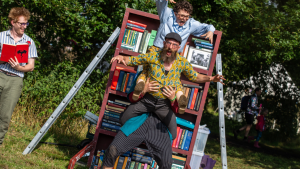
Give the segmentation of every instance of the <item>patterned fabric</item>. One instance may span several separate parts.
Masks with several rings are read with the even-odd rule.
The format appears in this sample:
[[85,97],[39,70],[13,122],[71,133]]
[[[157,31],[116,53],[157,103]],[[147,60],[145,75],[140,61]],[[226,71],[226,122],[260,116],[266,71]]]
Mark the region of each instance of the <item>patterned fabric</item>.
[[121,155],[135,147],[140,145],[143,141],[146,145],[153,159],[158,163],[159,169],[171,169],[172,161],[172,149],[169,135],[166,126],[159,120],[157,116],[150,114],[146,121],[135,131],[131,135],[127,136],[121,131],[119,131],[105,153],[103,161],[103,166],[109,167],[113,167],[114,164],[118,156]]
[[[2,48],[2,44],[10,44],[15,45],[25,43],[30,40],[31,44],[29,47],[29,51],[28,58],[36,58],[38,57],[37,52],[37,50],[34,42],[30,37],[25,34],[24,33],[22,37],[16,44],[14,40],[15,39],[11,36],[10,31],[12,30],[8,30],[0,33],[0,58],[1,56]],[[4,71],[18,75],[18,76],[23,78],[24,76],[24,72],[18,71],[12,68],[9,63],[3,63],[5,64],[0,64],[0,69]],[[27,64],[25,63],[20,63],[20,66],[24,66]]]
[[164,0],[156,0],[156,4],[158,13],[160,19],[160,23],[156,37],[154,41],[154,45],[158,47],[163,48],[163,41],[165,40],[165,36],[169,33],[171,32],[175,32],[179,34],[180,35],[182,39],[181,48],[179,49],[179,53],[182,52],[184,47],[187,40],[190,35],[191,34],[197,37],[199,37],[204,34],[210,31],[214,32],[215,30],[214,26],[197,21],[192,18],[187,21],[183,26],[179,26],[177,22],[176,21],[176,17],[173,10],[174,9],[168,8],[168,1]]
[[252,95],[248,102],[247,111],[246,113],[256,115],[258,114],[258,110],[259,108],[257,107],[258,101],[257,95],[255,94],[253,95]]
[[[179,85],[181,86],[180,78],[182,72],[190,81],[195,82],[197,77],[197,73],[193,68],[191,64],[187,61],[187,59],[181,56],[177,53],[176,59],[175,60],[167,76],[163,73],[165,72],[163,61],[160,57],[160,51],[158,52],[154,52],[143,54],[141,54],[137,56],[130,56],[128,66],[147,65],[147,63],[149,68],[147,73],[148,73],[150,79],[150,83],[152,81],[157,81],[159,84],[159,88],[167,86],[177,87]],[[148,92],[153,96],[158,99],[166,99],[167,97],[162,94],[161,90],[157,91],[159,92]]]

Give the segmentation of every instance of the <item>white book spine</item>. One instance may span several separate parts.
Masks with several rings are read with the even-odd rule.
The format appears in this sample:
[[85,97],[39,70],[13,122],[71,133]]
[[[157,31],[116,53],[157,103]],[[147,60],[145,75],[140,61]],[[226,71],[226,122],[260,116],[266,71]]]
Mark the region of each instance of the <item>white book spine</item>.
[[143,54],[145,54],[147,51],[147,49],[150,37],[151,33],[147,33],[149,34],[147,35],[146,39],[143,50]]
[[140,34],[138,34],[138,38],[136,43],[134,52],[138,52],[139,47],[140,45],[141,39],[143,34],[141,32],[137,32]]

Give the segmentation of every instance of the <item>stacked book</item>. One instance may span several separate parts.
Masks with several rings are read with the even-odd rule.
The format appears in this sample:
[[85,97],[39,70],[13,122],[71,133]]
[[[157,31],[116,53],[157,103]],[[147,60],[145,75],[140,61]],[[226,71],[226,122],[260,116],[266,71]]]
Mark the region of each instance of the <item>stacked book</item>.
[[172,147],[184,150],[189,151],[189,149],[193,133],[194,125],[193,123],[184,119],[177,117],[176,116],[176,121],[178,126],[177,127],[177,137],[173,140],[172,145]]
[[208,43],[210,42],[205,40],[194,38],[192,38],[192,40],[194,43],[197,49],[198,48],[199,49],[204,48],[212,50],[214,49],[212,44],[210,43]]
[[126,108],[131,103],[115,99],[115,101],[108,100],[107,105],[106,104],[104,115],[102,120],[101,129],[108,130],[108,131],[117,132],[120,130],[121,126],[120,122],[119,124],[120,115]]
[[131,87],[136,74],[134,70],[117,66],[116,66],[113,77],[111,85],[111,89],[114,90],[120,91],[122,92],[129,93]]
[[151,33],[147,30],[146,29],[147,25],[137,22],[130,20],[128,20],[126,26],[126,30],[125,28],[124,34],[121,45],[121,48],[131,51],[145,54],[148,48],[148,47],[153,45],[153,42],[156,36],[157,31],[156,30],[152,30]]
[[183,84],[183,92],[187,98],[188,99],[188,103],[187,108],[191,110],[199,111],[201,101],[203,93],[203,86],[199,86],[186,84]]
[[172,155],[172,169],[184,169],[185,167],[184,168],[187,158],[186,160],[186,156],[184,157],[185,156],[180,156],[180,155],[176,153]]

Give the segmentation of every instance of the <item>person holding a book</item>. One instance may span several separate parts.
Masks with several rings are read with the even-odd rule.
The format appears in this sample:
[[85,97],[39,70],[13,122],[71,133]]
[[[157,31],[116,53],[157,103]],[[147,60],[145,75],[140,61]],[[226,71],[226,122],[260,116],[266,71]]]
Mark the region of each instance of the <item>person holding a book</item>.
[[[0,145],[3,143],[4,137],[8,129],[11,117],[14,109],[22,92],[24,72],[28,72],[33,71],[34,67],[35,58],[37,58],[37,52],[35,44],[33,40],[28,36],[24,33],[26,28],[29,24],[28,20],[30,19],[30,12],[23,7],[16,7],[11,9],[8,16],[10,24],[12,25],[10,29],[6,31],[0,32],[0,96]],[[27,60],[27,64],[22,62],[15,57],[14,50],[10,51],[3,47],[11,47],[26,46],[26,44],[29,51],[24,48],[22,50],[18,50],[17,53],[21,55],[22,57],[26,56],[29,57],[23,60]],[[12,57],[5,61],[1,61],[6,55],[4,54],[8,54],[13,52],[13,57]]]
[[[156,4],[158,13],[160,20],[160,25],[154,41],[154,45],[149,48],[148,52],[157,51],[163,48],[163,44],[165,37],[168,33],[174,32],[179,34],[183,42],[180,42],[178,52],[182,52],[187,40],[191,34],[197,37],[201,36],[207,38],[212,44],[213,40],[213,33],[215,29],[213,25],[202,23],[191,18],[191,13],[192,15],[193,8],[191,4],[185,0],[181,1],[177,3],[173,0],[169,1],[172,3],[176,3],[174,9],[168,8],[168,0],[156,0]],[[133,97],[134,101],[138,99],[144,87],[146,78],[149,77],[147,73],[149,68],[147,65],[144,65],[143,71],[137,80],[138,82],[134,91]],[[187,97],[183,94],[183,90],[180,80],[176,87],[176,98],[179,104],[179,114],[184,114],[188,101]]]

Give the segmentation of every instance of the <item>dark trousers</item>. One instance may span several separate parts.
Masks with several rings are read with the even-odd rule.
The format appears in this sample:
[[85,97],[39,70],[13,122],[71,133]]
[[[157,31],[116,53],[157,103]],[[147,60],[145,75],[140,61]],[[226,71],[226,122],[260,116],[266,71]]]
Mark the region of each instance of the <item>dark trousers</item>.
[[166,127],[157,117],[156,115],[151,114],[143,124],[135,131],[127,137],[122,131],[119,131],[105,153],[103,164],[103,166],[109,167],[113,167],[117,157],[121,155],[144,142],[155,161],[157,162],[160,169],[171,169],[172,163],[172,150],[170,138]]
[[151,113],[155,113],[162,122],[167,126],[169,130],[172,135],[172,139],[175,139],[177,135],[177,128],[176,117],[174,113],[171,108],[171,104],[169,99],[157,99],[155,98],[151,95],[147,93],[141,100],[137,102],[132,104],[121,114],[120,119],[120,123],[123,125],[128,120],[133,117],[135,117],[147,112]]

